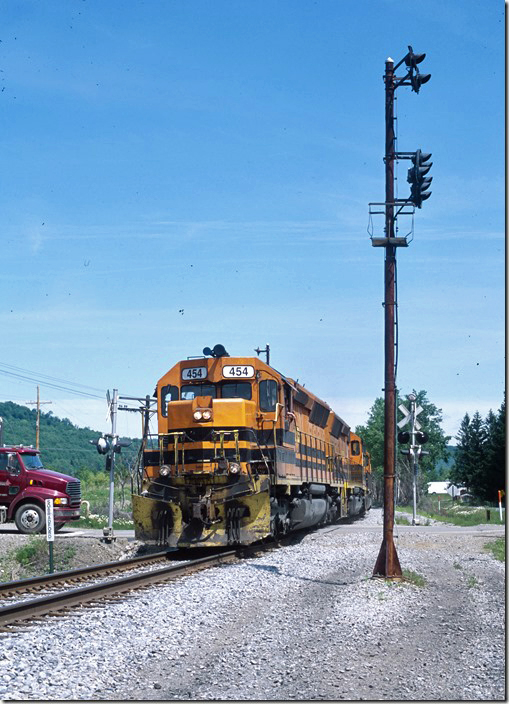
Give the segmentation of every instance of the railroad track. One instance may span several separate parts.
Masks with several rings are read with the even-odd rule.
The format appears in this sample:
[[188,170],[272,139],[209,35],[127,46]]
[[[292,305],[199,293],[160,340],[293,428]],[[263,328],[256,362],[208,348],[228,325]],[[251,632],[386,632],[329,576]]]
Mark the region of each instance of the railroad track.
[[[0,583],[0,599],[12,599],[0,607],[0,631],[11,631],[13,626],[40,618],[55,612],[67,611],[78,606],[94,604],[106,598],[117,597],[130,591],[177,578],[201,569],[232,561],[249,556],[261,549],[265,550],[277,546],[275,542],[254,548],[233,549],[178,563],[174,561],[163,567],[153,567],[157,563],[171,560],[175,553],[167,552],[132,558],[119,562],[113,562],[7,583]],[[20,600],[17,597],[45,589],[57,590],[42,596]],[[121,577],[111,576],[131,569],[132,573]],[[85,580],[97,580],[83,586],[73,586]]]

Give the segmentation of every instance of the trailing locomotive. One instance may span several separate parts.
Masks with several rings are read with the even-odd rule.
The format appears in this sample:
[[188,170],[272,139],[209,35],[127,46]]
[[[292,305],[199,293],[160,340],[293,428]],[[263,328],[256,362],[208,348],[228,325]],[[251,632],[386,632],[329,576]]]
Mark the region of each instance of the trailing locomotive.
[[249,544],[271,536],[281,535],[293,530],[322,525],[365,512],[371,506],[371,468],[368,454],[363,451],[362,441],[330,407],[295,381],[283,375],[257,357],[230,357],[222,345],[216,345],[213,350],[205,348],[204,353],[211,357],[190,358],[175,365],[160,379],[156,387],[158,424],[158,435],[144,437],[142,477],[137,493],[133,494],[133,512],[136,538],[150,544],[178,547]]

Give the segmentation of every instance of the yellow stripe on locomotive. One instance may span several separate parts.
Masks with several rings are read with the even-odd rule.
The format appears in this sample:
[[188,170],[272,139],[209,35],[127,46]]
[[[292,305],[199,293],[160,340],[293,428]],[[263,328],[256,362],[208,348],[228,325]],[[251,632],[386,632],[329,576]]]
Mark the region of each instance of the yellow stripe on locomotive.
[[[158,436],[144,438],[143,484],[132,498],[136,537],[148,543],[178,547],[247,544],[291,530],[322,524],[366,510],[369,506],[368,470],[363,461],[362,442],[327,404],[259,359],[250,357],[229,357],[226,353],[212,358],[196,358],[179,362],[160,379],[156,388],[158,404]],[[359,445],[361,460],[351,451]]]

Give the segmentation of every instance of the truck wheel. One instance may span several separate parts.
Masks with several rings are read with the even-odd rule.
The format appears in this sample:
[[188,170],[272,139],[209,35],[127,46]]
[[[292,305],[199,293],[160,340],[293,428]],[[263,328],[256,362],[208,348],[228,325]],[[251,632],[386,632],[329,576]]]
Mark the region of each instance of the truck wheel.
[[24,534],[34,534],[42,532],[45,526],[45,512],[38,504],[25,504],[18,508],[15,514],[15,523],[19,531]]

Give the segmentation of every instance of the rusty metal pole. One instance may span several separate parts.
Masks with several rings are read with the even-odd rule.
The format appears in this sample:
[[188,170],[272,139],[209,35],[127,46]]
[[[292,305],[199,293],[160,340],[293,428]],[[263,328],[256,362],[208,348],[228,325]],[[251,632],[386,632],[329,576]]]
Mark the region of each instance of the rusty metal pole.
[[394,171],[395,149],[394,114],[394,61],[388,58],[385,67],[385,107],[386,129],[385,156],[386,175],[385,224],[386,235],[388,239],[385,250],[385,294],[384,307],[385,329],[385,388],[384,463],[384,513],[383,540],[372,576],[382,576],[388,578],[400,578],[402,573],[393,539],[394,521],[395,438],[396,418],[395,344],[395,303],[396,245],[390,241],[395,238],[394,229]]

